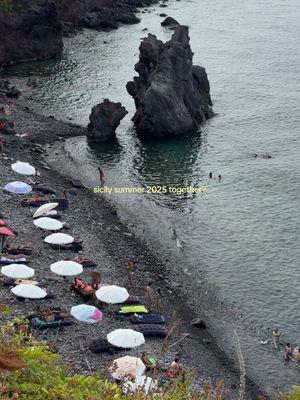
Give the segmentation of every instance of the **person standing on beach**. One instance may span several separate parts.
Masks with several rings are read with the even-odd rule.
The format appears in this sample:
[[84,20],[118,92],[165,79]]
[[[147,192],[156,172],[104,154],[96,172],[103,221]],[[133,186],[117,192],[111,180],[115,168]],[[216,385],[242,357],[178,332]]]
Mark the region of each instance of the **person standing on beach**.
[[161,300],[162,297],[161,290],[162,289],[158,288],[156,294],[156,310],[158,315],[162,315]]
[[145,289],[145,290],[147,294],[147,308],[149,312],[151,311],[152,307],[152,286],[151,288],[152,283],[150,283],[152,282],[148,283]]
[[218,177],[219,182],[220,182],[222,178],[221,174],[219,174]]
[[92,273],[92,287],[94,290],[98,290],[99,288],[99,286],[101,282],[101,273],[96,270],[95,269]]
[[105,182],[105,177],[103,169],[102,169],[100,165],[98,168],[100,180],[101,185],[103,185]]
[[4,152],[4,142],[3,138],[0,138],[0,155],[2,159]]
[[128,281],[130,286],[133,286],[133,271],[134,265],[133,261],[129,261],[127,265],[127,271]]
[[212,172],[209,173],[209,178],[212,179],[213,175],[212,176]]

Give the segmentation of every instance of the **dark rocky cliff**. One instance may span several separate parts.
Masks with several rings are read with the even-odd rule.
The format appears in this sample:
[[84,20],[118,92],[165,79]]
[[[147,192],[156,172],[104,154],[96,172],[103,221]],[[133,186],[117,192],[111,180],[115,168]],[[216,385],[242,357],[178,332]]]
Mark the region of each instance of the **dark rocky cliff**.
[[27,60],[31,60],[53,58],[60,56],[63,48],[63,43],[60,31],[60,25],[58,21],[55,6],[51,0],[11,0],[4,5],[0,3],[0,65],[7,65]]

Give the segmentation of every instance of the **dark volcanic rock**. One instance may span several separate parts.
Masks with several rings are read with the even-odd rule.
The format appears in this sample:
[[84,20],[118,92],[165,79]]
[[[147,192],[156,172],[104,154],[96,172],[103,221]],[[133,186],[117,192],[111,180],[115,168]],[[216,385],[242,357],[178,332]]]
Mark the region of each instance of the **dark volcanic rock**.
[[180,25],[174,18],[170,17],[166,17],[164,20],[164,21],[161,22],[161,26],[172,28],[174,28]]
[[191,325],[192,325],[201,329],[205,329],[207,328],[206,324],[203,320],[199,318],[195,318],[195,319],[191,321]]
[[156,36],[150,34],[142,42],[139,49],[140,51],[139,62],[134,66],[139,75],[132,81],[127,83],[127,91],[135,99],[136,112],[133,118],[137,131],[141,136],[159,138],[177,135],[187,132],[197,130],[199,124],[214,115],[211,108],[210,85],[204,68],[199,66],[193,66],[192,60],[193,56],[189,43],[188,28],[184,26],[178,26],[169,42],[164,43],[156,38]]
[[34,4],[29,0],[12,0],[12,6],[5,9],[0,3],[0,65],[7,65],[27,60],[54,58],[58,57],[61,53],[63,48],[63,44],[54,3],[49,0],[35,0]]
[[119,26],[119,23],[131,24],[141,22],[135,15],[137,11],[137,7],[144,7],[157,2],[157,0],[54,0],[58,14],[58,18],[62,21],[89,28],[102,30],[115,29]]
[[129,112],[119,103],[115,103],[105,99],[103,102],[93,107],[92,112],[90,116],[90,122],[88,126],[88,131],[87,136],[89,141],[94,142],[104,142],[114,138],[115,132],[121,121],[125,116]]
[[15,135],[16,133],[16,131],[14,129],[14,123],[5,118],[1,118],[0,116],[0,134],[11,135]]

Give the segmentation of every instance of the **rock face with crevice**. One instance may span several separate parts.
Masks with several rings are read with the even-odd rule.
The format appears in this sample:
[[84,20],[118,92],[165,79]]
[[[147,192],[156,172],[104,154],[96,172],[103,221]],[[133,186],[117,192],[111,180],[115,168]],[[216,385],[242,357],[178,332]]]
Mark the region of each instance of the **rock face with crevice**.
[[111,140],[115,137],[115,132],[121,121],[125,116],[128,112],[125,108],[121,103],[114,103],[107,99],[106,98],[103,102],[93,107],[92,112],[89,118],[90,122],[88,125],[88,129],[87,136],[89,142],[105,142]]
[[58,21],[55,6],[51,0],[13,0],[4,7],[4,4],[0,4],[0,65],[9,65],[12,63],[16,63],[27,60],[38,60],[59,57],[63,49],[63,43],[60,31],[60,25]]
[[190,45],[190,40],[187,27],[181,25],[176,28],[172,37],[168,42],[164,43],[151,34],[141,42],[140,49],[139,62],[134,66],[139,75],[132,81],[127,83],[127,91],[134,99],[136,107],[136,112],[133,119],[137,131],[142,137],[161,138],[179,135],[191,131],[197,130],[200,124],[213,115],[210,93],[210,86],[205,69],[202,67],[193,65],[193,55]]

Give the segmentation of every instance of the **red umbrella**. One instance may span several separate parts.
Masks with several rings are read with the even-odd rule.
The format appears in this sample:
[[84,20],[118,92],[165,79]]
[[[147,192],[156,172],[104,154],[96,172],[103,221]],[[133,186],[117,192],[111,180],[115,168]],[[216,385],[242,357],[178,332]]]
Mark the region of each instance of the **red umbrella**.
[[15,233],[14,233],[10,230],[4,227],[1,227],[0,230],[0,235],[6,236],[10,236],[14,237],[16,236]]
[[4,220],[0,219],[0,227],[7,225],[6,224]]
[[2,236],[1,247],[1,251],[2,251],[4,243],[5,237],[10,236],[10,237],[14,237],[16,236],[15,233],[14,233],[10,230],[4,227],[1,227],[0,230],[0,236]]

